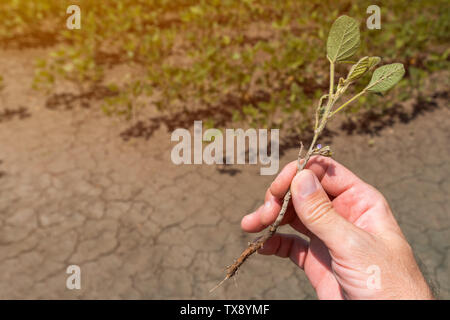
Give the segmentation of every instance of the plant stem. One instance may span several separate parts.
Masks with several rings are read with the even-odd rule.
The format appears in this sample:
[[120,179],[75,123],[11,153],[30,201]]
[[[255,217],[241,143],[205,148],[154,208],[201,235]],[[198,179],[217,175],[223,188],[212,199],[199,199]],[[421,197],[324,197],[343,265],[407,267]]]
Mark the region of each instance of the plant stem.
[[364,90],[354,96],[349,100],[335,110],[333,112],[328,115],[328,117],[332,117],[334,115],[346,106],[361,96],[366,92],[366,89],[364,89]]
[[[286,212],[291,198],[291,191],[288,190],[283,199],[282,207],[275,221],[263,235],[253,240],[235,261],[233,264],[227,267],[227,273],[224,279],[209,291],[213,291],[221,285],[228,279],[234,276],[244,262],[253,254],[258,250],[263,247],[264,243],[272,237],[276,232],[281,223]],[[304,169],[314,151],[314,147],[320,135],[323,130],[328,119],[328,114],[329,114],[334,102],[329,95],[329,100],[325,112],[320,120],[316,118],[314,135],[308,150],[304,158],[301,158],[301,154],[303,149],[303,143],[301,146],[298,156],[297,173]],[[330,92],[332,92],[333,84],[331,81],[330,86]],[[320,121],[320,125],[317,124]]]
[[334,83],[334,64],[330,59],[330,80],[329,97],[329,101],[333,99]]
[[334,115],[346,106],[364,94],[371,88],[377,84],[385,80],[391,74],[388,74],[374,82],[375,83],[370,84],[359,93],[343,104],[330,114],[329,113],[328,117],[332,117]]
[[316,131],[319,123],[320,111],[322,106],[323,100],[324,99],[330,96],[327,93],[320,98],[316,111],[315,116],[315,122],[314,131]]
[[[228,279],[234,276],[242,264],[253,254],[258,250],[263,247],[264,243],[268,240],[275,234],[283,219],[288,207],[289,202],[291,198],[291,191],[288,190],[283,199],[283,203],[280,211],[275,221],[263,235],[253,240],[235,261],[233,264],[227,267],[227,273],[224,279],[209,291],[211,292],[214,290]],[[320,99],[318,108],[317,110],[314,135],[308,150],[304,157],[302,159],[301,155],[303,148],[303,144],[302,144],[298,155],[297,164],[297,173],[304,169],[314,151],[315,145],[327,122],[333,106],[336,100],[339,98],[340,94],[334,95],[334,64],[330,59],[330,85],[328,97],[328,101],[321,119],[319,113],[324,96]]]
[[[242,264],[253,254],[258,250],[263,247],[264,243],[272,237],[276,232],[281,223],[286,212],[288,207],[289,202],[291,198],[291,192],[292,191],[288,190],[284,197],[282,207],[275,221],[265,233],[261,236],[253,240],[248,246],[235,261],[234,263],[227,268],[227,273],[224,279],[209,291],[212,292],[222,284],[228,279],[234,276]],[[308,151],[303,159],[301,157],[301,152],[303,145],[300,149],[299,156],[298,155],[297,173],[304,169],[308,161],[313,153],[314,146],[324,126],[321,125],[315,133]]]

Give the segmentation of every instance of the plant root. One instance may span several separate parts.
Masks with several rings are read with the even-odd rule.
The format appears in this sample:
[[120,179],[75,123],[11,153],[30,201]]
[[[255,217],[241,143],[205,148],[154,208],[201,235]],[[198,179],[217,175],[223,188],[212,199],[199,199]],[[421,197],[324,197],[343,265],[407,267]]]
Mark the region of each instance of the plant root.
[[226,268],[227,272],[225,278],[209,291],[212,292],[223,284],[227,280],[235,276],[241,265],[253,254],[259,249],[263,247],[264,243],[274,234],[267,234],[257,238],[252,241],[248,246],[235,261],[234,263]]
[[[274,223],[270,227],[266,233],[250,242],[247,247],[235,261],[234,263],[226,268],[227,272],[225,278],[221,281],[214,287],[209,291],[211,292],[219,287],[227,280],[233,277],[237,272],[243,263],[253,254],[263,247],[264,243],[268,240],[275,234],[283,219],[284,215],[287,210],[288,205],[291,198],[291,193],[289,189],[285,195],[283,200],[283,204],[281,209]],[[304,143],[300,142],[300,149],[298,155],[297,168],[297,172],[303,170],[306,164],[313,152],[312,144],[304,159],[303,160],[301,156],[303,149],[303,144]],[[314,144],[316,139],[313,139],[313,144]]]

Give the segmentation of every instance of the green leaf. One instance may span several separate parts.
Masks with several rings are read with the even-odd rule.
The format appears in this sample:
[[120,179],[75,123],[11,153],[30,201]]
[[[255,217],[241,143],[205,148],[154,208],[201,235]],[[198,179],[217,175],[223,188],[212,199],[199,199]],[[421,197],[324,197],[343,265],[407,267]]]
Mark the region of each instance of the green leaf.
[[405,72],[403,64],[399,63],[395,63],[391,64],[385,65],[376,69],[373,74],[372,78],[368,86],[367,85],[367,90],[373,92],[381,92],[386,91],[393,87],[396,83],[400,81],[403,76]]
[[328,57],[333,63],[338,61],[342,61],[352,56],[357,50],[360,44],[360,35],[358,23],[355,19],[349,17],[344,15],[340,17],[334,22],[332,26],[328,37],[327,46],[327,53]]
[[353,81],[358,79],[361,78],[368,69],[369,65],[369,57],[365,57],[361,58],[356,64],[352,66],[349,72],[346,80],[349,81]]
[[368,68],[369,70],[374,68],[381,60],[381,58],[376,56],[372,57],[369,57],[368,64]]

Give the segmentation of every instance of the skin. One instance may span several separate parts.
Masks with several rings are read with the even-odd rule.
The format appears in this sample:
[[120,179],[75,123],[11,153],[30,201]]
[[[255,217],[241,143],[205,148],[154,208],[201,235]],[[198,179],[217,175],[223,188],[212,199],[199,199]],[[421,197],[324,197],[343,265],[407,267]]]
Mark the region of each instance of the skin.
[[416,262],[411,248],[399,227],[386,200],[380,192],[360,179],[345,167],[330,158],[317,156],[311,158],[304,170],[296,175],[296,161],[289,163],[279,174],[266,192],[264,205],[254,212],[245,216],[240,224],[245,232],[259,232],[275,221],[280,210],[285,193],[291,188],[292,198],[282,224],[287,224],[306,237],[290,234],[277,234],[267,241],[259,253],[289,258],[304,271],[315,290],[319,299],[433,299],[433,296]]

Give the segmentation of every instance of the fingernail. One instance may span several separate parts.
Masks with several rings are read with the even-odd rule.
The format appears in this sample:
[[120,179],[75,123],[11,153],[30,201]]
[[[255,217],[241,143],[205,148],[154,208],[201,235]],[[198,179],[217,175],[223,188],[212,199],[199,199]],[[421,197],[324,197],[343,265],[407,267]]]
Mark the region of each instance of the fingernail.
[[266,201],[264,205],[265,209],[269,209],[271,206],[271,202],[270,201]]
[[310,171],[308,170],[304,170],[299,173],[297,179],[298,183],[297,184],[297,190],[300,196],[305,197],[315,192],[318,188],[314,174]]

